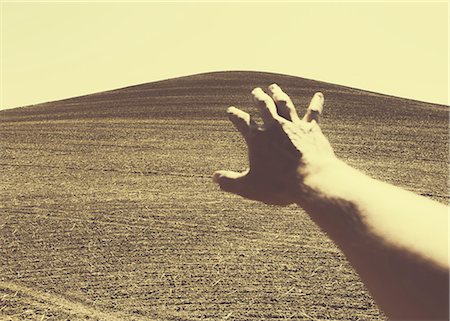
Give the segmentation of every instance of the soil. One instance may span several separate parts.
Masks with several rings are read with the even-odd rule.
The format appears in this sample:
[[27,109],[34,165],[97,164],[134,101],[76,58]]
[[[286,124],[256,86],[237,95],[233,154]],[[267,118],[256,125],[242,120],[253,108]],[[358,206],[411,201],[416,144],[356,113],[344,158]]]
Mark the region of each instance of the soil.
[[221,192],[210,179],[212,172],[219,169],[242,170],[248,165],[245,144],[226,116],[225,108],[232,104],[256,115],[249,94],[252,88],[277,82],[291,95],[296,105],[303,111],[315,91],[323,91],[326,102],[322,127],[339,157],[374,177],[400,186],[447,204],[448,107],[398,98],[283,75],[243,72],[225,72],[199,75],[143,85],[50,103],[0,112],[0,263],[0,318],[6,320],[219,320],[259,320],[282,319],[307,320],[381,320],[385,319],[345,257],[313,223],[302,209],[294,205],[283,207],[269,206]]

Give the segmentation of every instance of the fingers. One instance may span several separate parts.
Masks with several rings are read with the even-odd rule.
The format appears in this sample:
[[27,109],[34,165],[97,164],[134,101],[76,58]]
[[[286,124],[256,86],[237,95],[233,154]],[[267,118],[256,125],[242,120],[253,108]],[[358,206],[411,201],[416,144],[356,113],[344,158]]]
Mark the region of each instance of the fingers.
[[322,114],[324,101],[324,97],[322,93],[321,92],[317,92],[312,98],[306,113],[304,117],[303,116],[303,121],[310,122],[314,120],[318,123],[320,114]]
[[[267,94],[260,88],[255,88],[252,92],[254,102],[260,111],[265,126],[269,126],[276,122],[283,122],[284,119],[294,122],[300,120],[293,103],[287,94],[283,92],[281,88],[276,84],[269,85],[269,91],[272,97]],[[247,141],[252,122],[250,115],[234,107],[230,107],[227,111],[230,119],[238,130],[244,137]],[[323,111],[324,97],[321,92],[317,92],[312,98],[306,113],[302,120],[306,122],[310,122],[314,121],[319,122],[319,118]]]
[[246,191],[248,191],[248,183],[247,176],[248,170],[241,173],[230,171],[217,171],[213,173],[212,179],[215,183],[219,184],[220,188],[225,191],[240,195],[245,196]]
[[277,109],[275,104],[271,97],[264,92],[261,88],[255,88],[252,92],[253,97],[253,101],[260,111],[260,113],[265,125],[268,126],[272,124],[277,120],[281,119],[277,112]]
[[249,114],[235,107],[232,106],[227,109],[227,113],[230,120],[236,128],[242,135],[247,141],[248,137],[250,129],[251,119]]
[[273,84],[268,87],[271,95],[275,103],[277,108],[278,114],[288,120],[295,122],[300,120],[297,113],[294,105],[292,101],[288,95],[282,91],[282,90],[277,84]]

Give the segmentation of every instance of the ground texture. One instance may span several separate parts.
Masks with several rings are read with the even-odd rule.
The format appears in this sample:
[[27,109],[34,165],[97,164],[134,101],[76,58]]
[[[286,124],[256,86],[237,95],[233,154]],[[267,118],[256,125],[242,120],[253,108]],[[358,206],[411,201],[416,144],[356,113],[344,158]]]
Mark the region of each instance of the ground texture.
[[198,320],[202,319],[255,320],[287,319],[302,320],[384,320],[383,316],[342,254],[297,206],[280,207],[268,206],[220,192],[210,179],[211,172],[218,169],[243,170],[247,165],[245,144],[226,117],[225,108],[232,104],[256,115],[249,93],[252,88],[277,82],[291,95],[301,113],[315,91],[323,91],[326,100],[323,129],[339,157],[372,176],[398,185],[441,202],[447,203],[448,107],[396,98],[299,78],[272,74],[241,72],[228,72],[199,75],[143,85],[56,102],[0,112],[0,319],[11,320]]

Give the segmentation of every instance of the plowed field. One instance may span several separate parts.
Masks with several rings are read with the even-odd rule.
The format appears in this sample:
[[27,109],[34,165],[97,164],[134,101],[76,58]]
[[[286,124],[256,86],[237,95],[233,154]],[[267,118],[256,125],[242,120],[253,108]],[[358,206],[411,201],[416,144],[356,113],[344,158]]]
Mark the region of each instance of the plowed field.
[[[7,320],[96,320],[260,320],[283,319],[308,320],[384,320],[383,316],[342,254],[298,206],[278,207],[264,205],[221,192],[210,180],[211,173],[218,169],[243,170],[247,163],[245,145],[225,116],[226,101],[248,111],[250,84],[266,86],[275,81],[293,88],[301,88],[294,80],[276,75],[235,76],[231,73],[198,78],[163,83],[167,91],[144,95],[158,86],[117,91],[117,97],[90,96],[59,103],[58,114],[52,114],[52,104],[0,113],[0,219],[1,237],[0,318]],[[322,127],[340,157],[371,175],[443,202],[447,202],[448,107],[409,101],[323,84],[325,99],[329,98]],[[314,88],[305,85],[305,92],[293,92],[294,101],[301,107],[312,96]],[[116,114],[103,106],[110,106],[111,100],[132,114]],[[180,91],[187,83],[194,87],[185,93]],[[143,101],[153,108],[142,110],[139,104]],[[195,90],[203,78],[203,89],[196,94]],[[216,92],[214,88],[226,88],[223,92]],[[211,109],[206,108],[209,101],[213,101]],[[126,97],[126,104],[119,97]]]

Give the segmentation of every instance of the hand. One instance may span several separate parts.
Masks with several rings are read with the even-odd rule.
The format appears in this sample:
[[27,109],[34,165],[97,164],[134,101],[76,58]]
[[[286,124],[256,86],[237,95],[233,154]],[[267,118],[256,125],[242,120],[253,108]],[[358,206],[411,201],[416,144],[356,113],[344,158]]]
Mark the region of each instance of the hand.
[[216,171],[213,175],[213,181],[219,184],[223,190],[251,199],[261,201],[268,204],[285,205],[293,203],[298,203],[302,196],[302,186],[305,179],[310,175],[317,174],[336,158],[330,144],[323,134],[318,124],[319,116],[322,112],[324,100],[323,94],[319,92],[314,95],[304,117],[300,119],[290,98],[281,89],[278,85],[274,84],[268,87],[271,97],[260,88],[255,88],[252,92],[254,104],[259,108],[264,124],[260,127],[251,119],[249,114],[230,106],[227,111],[229,118],[244,138],[248,146],[250,168],[242,173],[227,171]]

